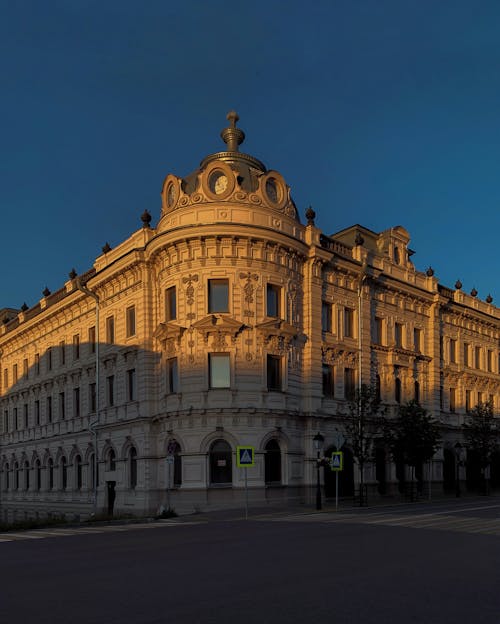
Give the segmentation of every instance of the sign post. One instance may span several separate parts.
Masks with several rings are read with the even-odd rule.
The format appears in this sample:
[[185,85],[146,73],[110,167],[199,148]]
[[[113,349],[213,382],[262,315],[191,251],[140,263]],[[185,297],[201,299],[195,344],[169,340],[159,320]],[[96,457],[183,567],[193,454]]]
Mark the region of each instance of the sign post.
[[254,447],[250,446],[237,446],[237,466],[244,469],[245,481],[245,519],[248,519],[248,493],[247,470],[250,467],[254,467],[255,463],[255,451]]
[[339,451],[332,453],[331,460],[330,464],[331,470],[335,472],[336,480],[336,502],[335,506],[337,512],[338,510],[339,486],[338,482],[338,478],[339,472],[343,470],[343,452]]

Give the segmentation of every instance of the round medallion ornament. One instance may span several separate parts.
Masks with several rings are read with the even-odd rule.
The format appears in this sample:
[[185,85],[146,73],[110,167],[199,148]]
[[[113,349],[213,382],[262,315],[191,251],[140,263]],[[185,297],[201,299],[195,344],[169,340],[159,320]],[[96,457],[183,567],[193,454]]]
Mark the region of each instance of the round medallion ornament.
[[226,190],[228,186],[228,179],[226,175],[220,171],[216,171],[210,176],[209,185],[210,189],[214,194],[219,195],[223,194]]
[[262,180],[260,188],[265,202],[272,208],[282,211],[287,203],[288,198],[286,185],[281,175],[275,171],[269,171]]
[[229,198],[235,189],[235,177],[231,168],[225,163],[219,161],[215,161],[207,165],[204,173],[201,178],[201,182],[202,190],[209,199],[216,200],[225,200]]

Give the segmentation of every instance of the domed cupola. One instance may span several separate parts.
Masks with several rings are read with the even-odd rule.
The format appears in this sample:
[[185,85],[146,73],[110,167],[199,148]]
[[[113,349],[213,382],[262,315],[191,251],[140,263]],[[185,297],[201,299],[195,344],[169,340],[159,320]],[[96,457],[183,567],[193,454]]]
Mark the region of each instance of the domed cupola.
[[280,173],[267,169],[263,163],[252,156],[239,151],[239,147],[245,138],[245,133],[235,125],[239,119],[237,112],[232,111],[227,114],[229,125],[220,132],[227,149],[210,155],[203,159],[198,170],[181,179],[171,174],[166,177],[162,191],[162,217],[187,206],[218,203],[228,206],[242,204],[249,205],[278,212],[299,221],[297,210],[290,194],[290,190]]

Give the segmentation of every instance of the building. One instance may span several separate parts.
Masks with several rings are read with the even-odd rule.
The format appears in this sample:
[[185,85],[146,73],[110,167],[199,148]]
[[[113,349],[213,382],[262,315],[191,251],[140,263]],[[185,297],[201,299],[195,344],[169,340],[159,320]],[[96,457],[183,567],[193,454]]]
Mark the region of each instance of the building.
[[[161,215],[155,228],[147,211],[142,216],[143,226],[113,250],[107,244],[91,270],[78,276],[73,270],[63,288],[52,294],[46,289],[38,305],[1,311],[0,342],[0,486],[2,517],[9,520],[55,513],[89,515],[93,510],[138,513],[156,512],[162,505],[185,511],[238,503],[243,497],[244,474],[234,461],[237,444],[256,448],[256,466],[247,472],[251,498],[256,501],[309,496],[316,477],[316,455],[312,438],[321,430],[327,455],[334,446],[346,400],[360,382],[375,386],[390,410],[415,397],[443,424],[443,445],[425,476],[440,488],[454,470],[453,446],[460,438],[464,415],[479,401],[492,400],[498,414],[500,403],[499,345],[500,313],[491,301],[440,285],[431,269],[422,274],[412,265],[408,231],[398,225],[378,234],[358,224],[328,237],[315,224],[315,213],[309,208],[303,225],[283,176],[238,149],[244,138],[235,113],[228,114],[229,126],[221,132],[226,150],[207,156],[196,171],[182,178],[169,174],[163,183]],[[373,464],[367,467],[365,478],[373,491],[390,491],[401,477],[380,447]],[[346,443],[347,470],[342,475],[341,493],[350,494],[359,479]],[[327,495],[332,484],[325,470]]]

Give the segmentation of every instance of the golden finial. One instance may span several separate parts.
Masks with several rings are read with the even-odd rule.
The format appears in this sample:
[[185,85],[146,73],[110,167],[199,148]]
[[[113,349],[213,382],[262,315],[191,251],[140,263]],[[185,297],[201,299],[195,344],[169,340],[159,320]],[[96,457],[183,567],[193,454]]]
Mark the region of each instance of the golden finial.
[[227,150],[231,152],[238,152],[238,146],[244,141],[245,135],[241,129],[236,127],[236,123],[239,119],[238,115],[233,109],[225,116],[231,125],[221,131],[221,136],[227,146]]

